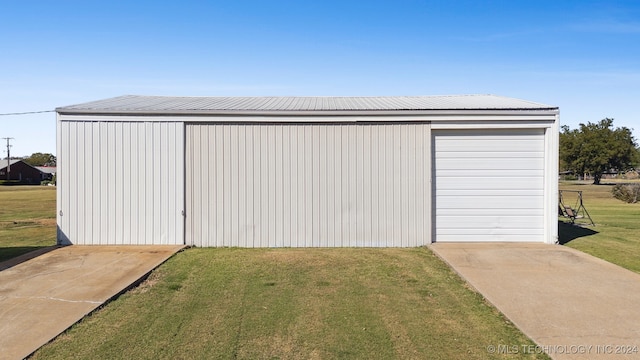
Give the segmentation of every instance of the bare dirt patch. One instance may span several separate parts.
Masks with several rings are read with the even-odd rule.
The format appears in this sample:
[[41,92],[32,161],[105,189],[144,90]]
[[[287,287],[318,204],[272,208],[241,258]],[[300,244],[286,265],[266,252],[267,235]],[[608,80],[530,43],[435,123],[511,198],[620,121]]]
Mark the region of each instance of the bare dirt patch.
[[160,270],[155,270],[139,285],[131,290],[130,293],[135,294],[142,294],[147,292],[153,288],[158,282],[162,280],[163,275]]

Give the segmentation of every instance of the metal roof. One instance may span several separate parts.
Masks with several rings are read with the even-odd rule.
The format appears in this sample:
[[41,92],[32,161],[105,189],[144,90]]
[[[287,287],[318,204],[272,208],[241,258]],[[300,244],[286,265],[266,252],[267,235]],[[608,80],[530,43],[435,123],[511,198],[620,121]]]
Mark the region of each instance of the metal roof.
[[33,166],[37,169],[43,173],[50,174],[55,174],[57,171],[57,167],[55,166]]
[[[33,167],[37,169],[37,167],[35,167],[29,164],[22,159],[12,159],[9,161],[9,165],[12,166],[20,162],[21,162],[28,166]],[[6,169],[7,167],[7,160],[5,159],[1,160],[0,161],[0,170]]]
[[557,110],[557,107],[519,99],[492,95],[466,95],[420,96],[364,97],[178,97],[127,95],[118,97],[62,107],[55,109],[60,114],[227,114],[266,114],[331,113],[344,113],[411,112],[425,112],[445,110]]
[[[11,159],[9,162],[10,165],[13,165],[24,160],[20,159]],[[7,167],[7,160],[5,159],[2,160],[0,160],[0,166],[4,166],[2,169]]]

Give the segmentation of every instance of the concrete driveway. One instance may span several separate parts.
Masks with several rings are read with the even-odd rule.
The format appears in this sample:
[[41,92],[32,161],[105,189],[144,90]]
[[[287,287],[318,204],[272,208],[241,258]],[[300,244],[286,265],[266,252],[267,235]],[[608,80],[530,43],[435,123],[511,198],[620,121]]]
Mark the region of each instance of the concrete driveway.
[[0,263],[0,359],[22,359],[41,347],[88,314],[144,277],[152,270],[184,247],[182,246],[73,246],[57,248],[21,263]]
[[487,353],[520,354],[544,351],[555,359],[640,359],[640,275],[602,260],[570,248],[558,245],[501,243],[477,244],[436,243],[430,248],[447,263],[539,346],[534,348],[526,347],[521,344],[487,344]]

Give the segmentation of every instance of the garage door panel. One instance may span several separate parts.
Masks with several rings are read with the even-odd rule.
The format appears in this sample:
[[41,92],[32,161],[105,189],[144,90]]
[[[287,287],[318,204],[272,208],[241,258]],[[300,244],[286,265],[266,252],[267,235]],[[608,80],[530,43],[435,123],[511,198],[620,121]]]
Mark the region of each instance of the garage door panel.
[[455,196],[447,197],[440,196],[439,201],[438,209],[477,209],[481,210],[498,209],[525,209],[542,208],[542,205],[538,203],[539,197],[533,196],[475,196],[459,197]]
[[[483,177],[488,179],[495,178],[523,177],[538,177],[541,169],[514,169],[507,173],[503,170],[483,170]],[[437,175],[441,178],[454,178],[467,177],[471,175],[469,169],[439,169]]]
[[441,242],[540,242],[540,237],[544,235],[541,233],[531,233],[511,234],[505,233],[495,234],[487,234],[476,231],[468,234],[441,234],[438,241]]
[[[530,135],[538,135],[541,129],[535,128],[505,129],[459,129],[445,130],[441,129],[437,131],[440,133],[448,137],[442,141],[469,140],[471,135],[474,139],[489,139],[499,141],[512,141],[514,136],[520,137]],[[534,140],[532,139],[520,139],[523,140]]]
[[474,215],[470,216],[450,215],[440,215],[441,218],[456,224],[456,228],[451,230],[461,229],[482,229],[489,230],[500,229],[506,226],[510,229],[516,231],[511,227],[518,226],[518,231],[523,230],[529,230],[533,229],[536,231],[540,230],[531,226],[541,220],[543,216],[533,216],[526,214],[528,215],[494,215],[480,216]]
[[[447,135],[447,139],[443,140],[443,143],[450,141],[459,141],[457,140],[473,141],[487,139],[504,142],[513,141],[515,136],[537,135],[540,131],[540,129],[461,129],[443,130],[437,130],[442,134]],[[534,140],[532,139],[521,139],[524,141]],[[480,132],[485,132],[481,134]]]
[[460,137],[444,140],[439,143],[438,152],[470,152],[469,150],[460,148],[460,143],[465,142],[476,151],[481,153],[510,151],[521,152],[544,152],[544,145],[542,145],[534,139],[523,139],[519,140],[515,139],[503,139],[482,135],[481,135],[472,139]]
[[504,159],[513,158],[539,158],[543,156],[544,152],[542,151],[522,151],[521,149],[517,149],[517,151],[475,151],[471,152],[463,151],[458,151],[444,152],[440,151],[438,154],[438,158],[443,160],[446,159],[454,159],[462,157],[465,158],[506,158]]
[[501,182],[499,178],[472,176],[474,177],[440,178],[438,178],[438,190],[517,190],[527,191],[528,189],[539,190],[543,189],[542,177],[503,177]]
[[[497,216],[529,216],[534,217],[539,216],[543,216],[544,212],[542,208],[522,208],[518,209],[492,209],[491,214]],[[436,216],[478,216],[484,214],[476,209],[444,209],[440,208],[436,210]]]
[[455,228],[445,228],[441,230],[441,235],[451,236],[457,236],[461,238],[465,236],[472,238],[478,235],[502,235],[515,237],[525,235],[523,236],[543,235],[543,230],[536,228],[524,228],[520,229],[500,228],[493,228],[489,229],[480,227],[472,228],[461,228],[457,227]]
[[433,187],[435,204],[434,225],[434,233],[435,241],[542,241],[544,216],[543,212],[544,184],[544,130],[501,130],[434,131],[434,182]]
[[521,195],[532,195],[541,196],[544,194],[544,190],[542,188],[538,189],[507,189],[500,187],[501,188],[487,189],[481,189],[477,188],[469,189],[440,189],[439,192],[441,195],[450,196],[459,196],[476,195],[480,194],[485,195],[510,195],[514,196]]
[[497,157],[495,158],[453,158],[441,159],[437,170],[445,170],[458,169],[471,171],[482,170],[504,170],[504,174],[512,170],[543,169],[544,165],[544,158],[513,158]]

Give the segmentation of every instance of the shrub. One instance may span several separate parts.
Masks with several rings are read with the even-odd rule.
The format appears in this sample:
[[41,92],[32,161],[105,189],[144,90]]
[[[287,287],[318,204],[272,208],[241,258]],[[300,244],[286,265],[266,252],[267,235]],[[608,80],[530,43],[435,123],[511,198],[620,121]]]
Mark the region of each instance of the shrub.
[[640,198],[640,184],[618,184],[613,187],[612,193],[615,198],[628,203],[637,203]]

